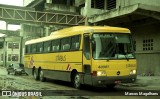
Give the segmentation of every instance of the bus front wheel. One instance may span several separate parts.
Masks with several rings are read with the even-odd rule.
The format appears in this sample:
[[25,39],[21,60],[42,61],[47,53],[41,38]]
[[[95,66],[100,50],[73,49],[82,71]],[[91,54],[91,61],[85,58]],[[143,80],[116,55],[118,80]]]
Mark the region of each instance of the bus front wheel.
[[73,83],[75,88],[80,88],[81,87],[80,78],[80,74],[78,73],[76,73],[74,77],[74,79]]

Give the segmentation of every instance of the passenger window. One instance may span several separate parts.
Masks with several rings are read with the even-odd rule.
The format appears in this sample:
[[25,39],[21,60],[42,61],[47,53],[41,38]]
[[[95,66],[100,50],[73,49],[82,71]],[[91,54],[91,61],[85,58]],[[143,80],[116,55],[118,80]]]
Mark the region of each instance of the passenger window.
[[61,41],[61,51],[69,51],[70,49],[70,37],[66,38],[63,38]]
[[31,45],[31,51],[32,53],[36,53],[36,44],[32,44],[34,45]]
[[56,52],[59,51],[60,41],[58,38],[57,40],[53,40],[52,43],[52,51]]
[[80,46],[80,35],[76,36],[71,37],[71,42],[72,40],[71,45],[71,50],[78,50]]
[[28,48],[29,50],[29,45],[26,45],[25,48],[25,53],[28,54],[29,52]]
[[44,52],[50,52],[51,46],[51,41],[46,41],[48,42],[44,42]]
[[27,53],[31,53],[31,45],[27,45]]
[[40,52],[38,53],[43,52],[43,43],[38,43],[37,46],[37,52]]

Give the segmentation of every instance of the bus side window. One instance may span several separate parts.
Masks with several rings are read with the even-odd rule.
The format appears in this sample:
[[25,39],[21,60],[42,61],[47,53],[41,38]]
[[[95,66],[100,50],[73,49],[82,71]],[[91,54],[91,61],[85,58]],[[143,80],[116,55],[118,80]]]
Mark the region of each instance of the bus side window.
[[50,52],[51,45],[51,41],[46,41],[48,42],[44,42],[44,52]]
[[32,44],[31,47],[31,53],[36,53],[36,44]]
[[70,45],[68,44],[63,45],[63,48],[61,49],[65,50],[69,50],[70,49]]
[[29,45],[26,45],[25,48],[25,53],[28,54],[29,52],[28,48],[29,50]]
[[75,48],[78,49],[79,49],[80,45],[79,42],[76,42],[75,44]]
[[38,43],[37,46],[37,52],[39,52],[39,53],[43,51],[43,43]]
[[61,51],[69,51],[70,49],[70,37],[65,38],[61,39]]
[[55,51],[56,50],[56,46],[52,46],[52,51]]
[[71,50],[78,50],[80,46],[80,35],[76,36],[73,36],[71,39],[72,43],[71,41]]
[[52,51],[55,52],[59,51],[60,40],[58,38],[57,40],[53,40],[52,43]]
[[28,46],[27,49],[27,53],[31,53],[31,45],[26,45]]

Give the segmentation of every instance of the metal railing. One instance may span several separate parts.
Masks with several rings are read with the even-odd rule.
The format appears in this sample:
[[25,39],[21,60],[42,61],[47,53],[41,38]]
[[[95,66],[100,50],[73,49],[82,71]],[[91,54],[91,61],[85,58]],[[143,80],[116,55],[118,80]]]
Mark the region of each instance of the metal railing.
[[0,7],[0,19],[3,20],[13,21],[17,23],[22,23],[27,22],[34,23],[49,24],[53,24],[70,25],[78,25],[82,23],[83,23],[84,19],[81,15],[64,14],[60,13],[45,12],[33,11],[25,10],[10,8],[6,8]]

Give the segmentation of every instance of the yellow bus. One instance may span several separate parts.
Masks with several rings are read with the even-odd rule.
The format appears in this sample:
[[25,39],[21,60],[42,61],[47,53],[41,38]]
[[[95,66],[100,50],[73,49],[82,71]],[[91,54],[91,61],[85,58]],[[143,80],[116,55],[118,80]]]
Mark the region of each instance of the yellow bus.
[[36,80],[45,81],[46,78],[72,82],[75,88],[79,88],[83,84],[94,86],[106,86],[112,88],[117,84],[122,83],[133,83],[136,79],[136,62],[131,34],[129,29],[117,27],[103,26],[76,26],[52,32],[50,36],[40,38],[31,40],[25,43],[25,54],[24,63],[26,68],[33,76]]

